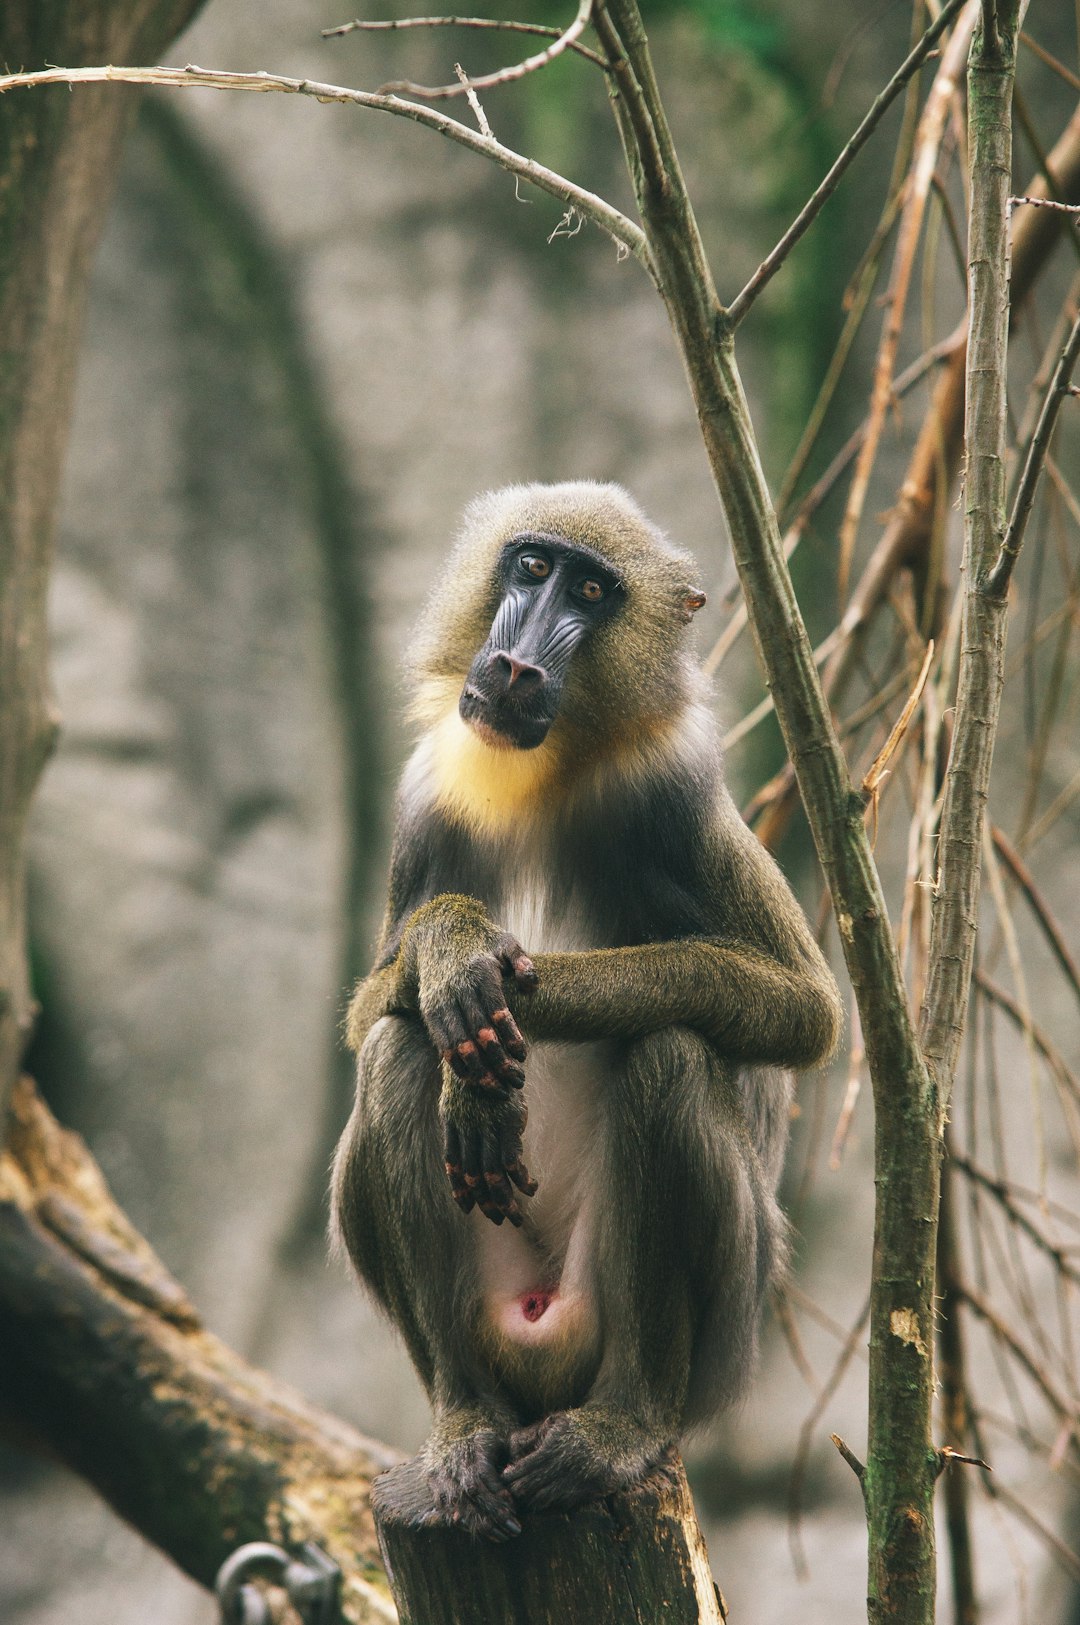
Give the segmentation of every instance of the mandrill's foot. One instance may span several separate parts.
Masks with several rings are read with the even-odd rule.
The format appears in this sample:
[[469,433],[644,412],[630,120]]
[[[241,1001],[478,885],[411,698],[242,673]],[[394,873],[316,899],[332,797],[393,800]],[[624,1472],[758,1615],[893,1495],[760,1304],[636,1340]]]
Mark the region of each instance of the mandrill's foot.
[[509,1443],[511,1461],[502,1474],[504,1483],[509,1486],[519,1507],[531,1510],[565,1510],[639,1483],[661,1464],[671,1443],[614,1408],[586,1406],[580,1409],[556,1413],[511,1435]]
[[512,1417],[500,1407],[476,1404],[442,1412],[421,1454],[377,1479],[372,1495],[375,1509],[396,1522],[415,1527],[451,1526],[497,1543],[522,1533],[511,1492],[501,1477],[509,1457],[507,1439],[513,1425]]
[[449,1443],[430,1441],[424,1453],[428,1458],[428,1474],[437,1522],[458,1526],[470,1534],[499,1542],[520,1534],[521,1530],[513,1498],[501,1477],[508,1458],[508,1448],[504,1437],[489,1428],[462,1435]]

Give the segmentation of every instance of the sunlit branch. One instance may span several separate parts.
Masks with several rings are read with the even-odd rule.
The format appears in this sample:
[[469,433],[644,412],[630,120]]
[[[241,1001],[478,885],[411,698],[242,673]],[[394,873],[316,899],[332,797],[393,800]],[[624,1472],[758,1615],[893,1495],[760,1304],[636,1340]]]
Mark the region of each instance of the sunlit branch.
[[[321,37],[328,39],[341,37],[356,31],[372,32],[408,30],[422,28],[460,28],[470,30],[490,30],[559,39],[562,31],[552,26],[511,20],[457,16],[423,16],[411,18],[370,20],[357,19],[341,25],[321,30]],[[566,47],[606,70],[608,66],[601,55],[574,39]]]
[[[110,82],[178,88],[202,88],[311,96],[321,102],[361,106],[411,120],[484,157],[575,208],[634,256],[655,280],[650,253],[642,229],[603,199],[517,152],[434,109],[418,106],[393,94],[368,92],[306,79],[296,79],[265,73],[237,73],[205,69],[191,64],[183,68],[153,67],[118,67],[107,65],[72,69],[57,68],[31,73],[0,76],[0,94],[18,88],[42,85]],[[464,95],[465,86],[456,87]]]
[[[474,89],[486,89],[515,82],[543,68],[575,44],[589,23],[593,7],[593,0],[579,0],[578,12],[567,29],[559,33],[549,46],[527,59],[470,81]],[[396,93],[428,100],[449,99],[464,94],[464,88],[458,84],[429,87],[408,81],[389,82],[381,88],[382,93]]]

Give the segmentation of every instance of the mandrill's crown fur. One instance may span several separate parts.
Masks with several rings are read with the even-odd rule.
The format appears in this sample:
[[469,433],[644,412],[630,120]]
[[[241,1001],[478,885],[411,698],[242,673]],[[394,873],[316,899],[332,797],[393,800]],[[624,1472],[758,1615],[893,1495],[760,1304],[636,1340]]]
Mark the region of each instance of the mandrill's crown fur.
[[[458,542],[447,568],[457,587],[452,595],[436,586],[422,619],[410,667],[418,688],[411,713],[425,723],[437,722],[456,705],[461,685],[478,648],[484,643],[500,600],[499,560],[506,544],[519,535],[556,536],[590,549],[615,572],[627,597],[621,611],[599,626],[575,655],[561,703],[558,730],[563,742],[587,752],[668,723],[701,689],[702,677],[685,647],[685,626],[703,597],[692,584],[697,573],[692,558],[674,547],[618,484],[584,481],[513,486],[477,497],[466,510]],[[600,694],[616,700],[619,715],[596,705]]]

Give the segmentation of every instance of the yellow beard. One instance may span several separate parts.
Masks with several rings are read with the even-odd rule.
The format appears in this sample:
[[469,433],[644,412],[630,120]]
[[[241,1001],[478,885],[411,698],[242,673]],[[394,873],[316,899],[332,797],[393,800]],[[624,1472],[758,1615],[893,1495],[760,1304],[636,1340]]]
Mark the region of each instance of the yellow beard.
[[531,819],[549,799],[546,794],[559,774],[560,752],[550,737],[533,750],[501,748],[488,743],[460,718],[456,706],[437,723],[434,732],[433,763],[436,804],[453,818],[480,833],[501,833]]

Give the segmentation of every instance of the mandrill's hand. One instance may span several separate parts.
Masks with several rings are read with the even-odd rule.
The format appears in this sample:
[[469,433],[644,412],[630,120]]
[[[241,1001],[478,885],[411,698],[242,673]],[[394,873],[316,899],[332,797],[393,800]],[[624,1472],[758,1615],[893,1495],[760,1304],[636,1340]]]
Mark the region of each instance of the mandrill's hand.
[[465,1214],[475,1205],[498,1226],[506,1219],[518,1227],[523,1222],[511,1185],[530,1197],[538,1188],[522,1162],[522,1137],[528,1113],[522,1094],[501,1090],[481,1089],[446,1072],[440,1102],[444,1133],[445,1164],[454,1199]]
[[504,981],[510,978],[518,991],[530,991],[538,984],[534,966],[515,939],[493,925],[482,905],[471,896],[441,895],[416,910],[403,933],[400,952],[403,974],[416,985],[418,1007],[434,1046],[458,1079],[501,1093],[500,1085],[520,1090],[524,1082],[525,1043],[508,1006]]

